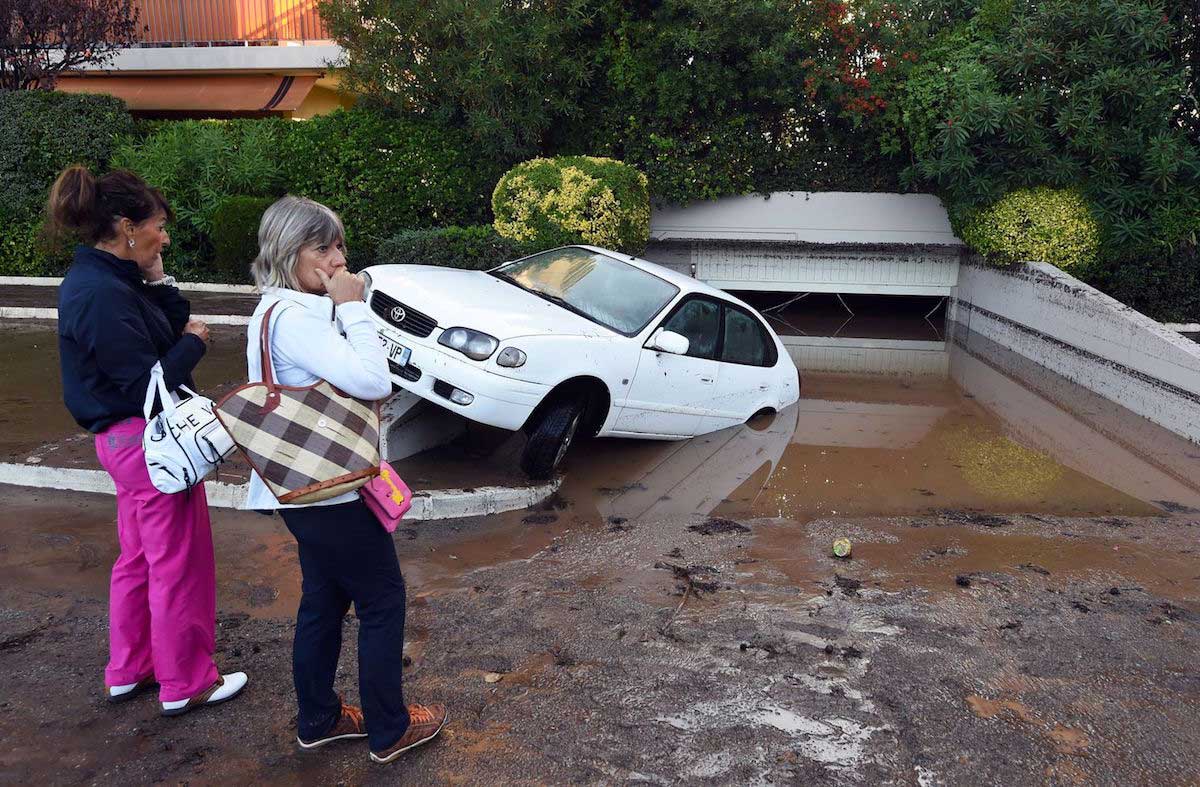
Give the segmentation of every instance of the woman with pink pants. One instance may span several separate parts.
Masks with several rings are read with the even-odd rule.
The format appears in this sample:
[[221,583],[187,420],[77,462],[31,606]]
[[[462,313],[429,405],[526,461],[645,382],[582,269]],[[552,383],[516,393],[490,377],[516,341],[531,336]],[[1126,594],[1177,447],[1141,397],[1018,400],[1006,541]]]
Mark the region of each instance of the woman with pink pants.
[[140,440],[146,423],[141,411],[153,366],[161,364],[168,389],[191,383],[191,373],[206,352],[209,331],[203,322],[190,319],[190,304],[163,273],[161,251],[170,241],[164,225],[173,215],[163,196],[133,173],[118,171],[96,178],[83,166],[65,169],[51,189],[49,211],[53,229],[83,239],[59,291],[59,345],[65,404],[78,423],[94,435],[98,459],[116,484],[117,526],[120,554],[113,568],[110,589],[110,658],[105,674],[106,699],[124,702],[157,683],[163,715],[176,715],[233,698],[248,680],[243,672],[220,675],[212,659],[215,647],[215,569],[209,517],[203,484],[173,496],[159,492],[150,481]]

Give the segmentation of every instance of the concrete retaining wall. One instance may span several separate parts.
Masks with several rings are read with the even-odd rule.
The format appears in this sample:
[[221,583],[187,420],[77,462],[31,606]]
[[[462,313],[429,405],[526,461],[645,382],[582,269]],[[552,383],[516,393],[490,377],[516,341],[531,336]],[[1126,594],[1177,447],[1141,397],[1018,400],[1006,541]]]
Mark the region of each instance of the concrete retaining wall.
[[965,327],[1194,442],[1200,443],[1200,346],[1047,263],[1030,262],[1009,270],[964,263],[960,266],[958,283],[953,292],[948,317],[951,324]]

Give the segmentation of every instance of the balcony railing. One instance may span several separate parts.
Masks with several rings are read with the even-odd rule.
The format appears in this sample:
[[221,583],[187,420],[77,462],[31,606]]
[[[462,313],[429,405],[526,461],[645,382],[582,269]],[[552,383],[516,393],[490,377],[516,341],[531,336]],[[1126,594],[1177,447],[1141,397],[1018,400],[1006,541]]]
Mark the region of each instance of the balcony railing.
[[138,7],[141,31],[138,38],[142,46],[181,45],[266,45],[296,42],[329,40],[330,36],[317,11],[317,0],[134,0]]

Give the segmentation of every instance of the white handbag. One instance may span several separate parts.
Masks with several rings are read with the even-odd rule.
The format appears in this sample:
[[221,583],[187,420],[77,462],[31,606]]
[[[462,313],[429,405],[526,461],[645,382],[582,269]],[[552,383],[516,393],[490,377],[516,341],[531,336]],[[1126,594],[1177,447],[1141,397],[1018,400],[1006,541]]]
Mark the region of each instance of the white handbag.
[[[142,443],[151,483],[160,491],[169,494],[181,492],[198,484],[235,451],[234,441],[214,415],[214,402],[183,385],[178,388],[190,397],[178,402],[167,389],[161,364],[157,362],[152,369],[144,405],[144,416],[147,420]],[[162,401],[163,409],[156,417],[150,418],[156,396]]]

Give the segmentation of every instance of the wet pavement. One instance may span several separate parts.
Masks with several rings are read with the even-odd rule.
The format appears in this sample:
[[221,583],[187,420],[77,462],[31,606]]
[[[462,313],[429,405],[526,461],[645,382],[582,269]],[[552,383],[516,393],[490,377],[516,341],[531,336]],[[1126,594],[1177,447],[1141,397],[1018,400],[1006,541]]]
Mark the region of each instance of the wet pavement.
[[[0,699],[0,780],[66,783],[126,781],[555,783],[643,781],[657,783],[1195,783],[1200,739],[1200,552],[1200,449],[972,334],[951,335],[916,302],[902,323],[863,316],[831,329],[838,303],[800,302],[779,311],[791,326],[784,341],[804,372],[804,397],[796,408],[680,444],[598,439],[576,445],[559,493],[532,511],[436,523],[405,522],[395,536],[410,595],[407,690],[412,701],[447,701],[453,719],[442,740],[390,768],[372,767],[355,744],[302,756],[291,743],[290,619],[300,592],[294,544],[278,518],[224,510],[213,513],[219,601],[218,662],[251,673],[248,695],[223,708],[172,720],[158,718],[151,700],[109,709],[99,699],[108,568],[116,555],[111,497],[0,487],[5,526],[0,529],[0,664],[13,688]],[[48,326],[3,326],[5,426],[3,462],[88,454],[48,384],[58,376]],[[512,480],[520,439],[476,427],[455,442],[398,464],[409,483],[469,486]],[[232,328],[220,336],[201,373],[206,392],[238,382],[244,344]],[[354,699],[355,621],[347,618],[340,688]],[[831,557],[833,539],[853,541],[851,560]]]

